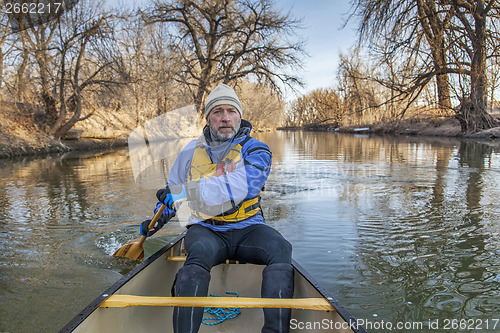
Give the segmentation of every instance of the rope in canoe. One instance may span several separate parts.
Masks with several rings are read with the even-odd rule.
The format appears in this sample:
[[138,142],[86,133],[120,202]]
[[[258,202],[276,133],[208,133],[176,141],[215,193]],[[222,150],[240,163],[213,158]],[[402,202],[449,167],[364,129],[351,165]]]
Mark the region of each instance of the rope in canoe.
[[[236,318],[241,312],[240,308],[234,308],[212,307],[206,307],[203,312],[213,316],[205,317],[202,319],[202,323],[206,325],[216,325],[221,323],[226,320]],[[236,295],[233,297],[238,297],[238,293],[236,292],[227,291],[226,294],[229,295]],[[222,297],[211,293],[210,296],[215,297]]]

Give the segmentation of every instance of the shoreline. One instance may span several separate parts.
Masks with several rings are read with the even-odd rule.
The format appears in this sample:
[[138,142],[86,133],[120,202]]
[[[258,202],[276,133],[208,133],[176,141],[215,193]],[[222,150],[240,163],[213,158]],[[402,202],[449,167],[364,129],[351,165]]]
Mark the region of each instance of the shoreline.
[[[445,137],[459,139],[471,139],[490,142],[500,142],[500,127],[497,127],[466,136],[460,134],[460,125],[456,119],[450,118],[427,118],[423,119],[406,119],[396,122],[340,127],[333,124],[308,125],[300,127],[279,127],[274,130],[287,131],[316,131],[349,134],[384,135],[429,138]],[[87,137],[76,139],[54,140],[39,132],[32,131],[30,140],[26,139],[26,132],[21,136],[10,133],[0,133],[3,142],[0,145],[0,159],[6,159],[27,156],[40,156],[77,151],[97,151],[128,146],[127,137],[103,138],[91,138]]]
[[292,131],[314,131],[353,134],[388,135],[399,136],[430,137],[443,137],[461,139],[476,139],[489,141],[500,139],[500,126],[468,135],[461,134],[461,128],[458,120],[451,118],[419,118],[417,119],[404,119],[400,121],[364,125],[342,126],[337,126],[335,123],[314,125],[306,125],[299,127],[278,127],[277,130]]
[[30,156],[44,156],[69,152],[74,151],[98,151],[120,147],[126,147],[128,143],[126,139],[121,138],[107,139],[84,138],[75,140],[74,139],[68,140],[53,141],[41,146],[37,146],[16,142],[15,145],[10,146],[3,144],[0,145],[0,159],[6,159]]

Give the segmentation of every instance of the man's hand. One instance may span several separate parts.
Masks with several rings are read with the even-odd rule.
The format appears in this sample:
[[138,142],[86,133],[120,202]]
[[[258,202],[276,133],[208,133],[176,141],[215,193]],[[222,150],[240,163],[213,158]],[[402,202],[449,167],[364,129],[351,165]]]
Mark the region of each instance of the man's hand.
[[161,189],[157,191],[156,195],[159,201],[165,204],[169,209],[176,211],[175,202],[186,198],[186,193],[184,185],[177,186],[173,185],[171,186],[167,185],[166,188]]
[[[151,219],[146,219],[148,220],[143,221],[140,226],[140,234],[145,237],[149,237],[153,235],[157,230],[153,227],[153,229],[149,230],[149,224],[151,223]],[[158,226],[158,221],[157,224]],[[159,231],[159,228],[158,229]]]
[[140,232],[142,236],[149,237],[151,236],[159,230],[174,216],[175,216],[175,212],[171,212],[173,213],[163,213],[158,220],[155,226],[154,225],[152,229],[149,229],[149,224],[151,223],[151,219],[146,220],[141,223],[140,228]]

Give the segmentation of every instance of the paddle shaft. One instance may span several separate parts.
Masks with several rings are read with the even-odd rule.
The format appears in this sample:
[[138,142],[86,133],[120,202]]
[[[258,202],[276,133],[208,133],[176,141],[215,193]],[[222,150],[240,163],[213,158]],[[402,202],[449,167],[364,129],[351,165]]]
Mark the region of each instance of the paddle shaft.
[[[163,204],[162,204],[154,216],[150,223],[148,227],[149,230],[153,229],[153,228],[158,220],[161,216],[166,206]],[[145,241],[148,238],[144,236],[141,236],[140,241],[139,239],[138,245],[142,246],[142,245]]]

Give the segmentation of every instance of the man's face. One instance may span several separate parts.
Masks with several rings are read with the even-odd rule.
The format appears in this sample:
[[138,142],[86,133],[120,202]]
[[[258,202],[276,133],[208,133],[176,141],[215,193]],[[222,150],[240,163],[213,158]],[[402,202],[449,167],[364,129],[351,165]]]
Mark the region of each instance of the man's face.
[[241,117],[237,109],[233,106],[224,104],[225,105],[219,105],[213,108],[210,112],[207,118],[207,123],[214,138],[220,141],[224,141],[229,139],[233,137],[239,130],[241,121]]

